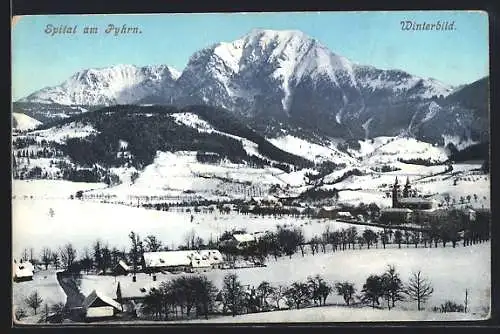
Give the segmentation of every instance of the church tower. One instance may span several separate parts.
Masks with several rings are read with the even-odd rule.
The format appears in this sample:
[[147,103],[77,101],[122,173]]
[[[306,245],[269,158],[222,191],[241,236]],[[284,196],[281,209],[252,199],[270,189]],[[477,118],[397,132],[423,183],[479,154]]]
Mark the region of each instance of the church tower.
[[397,208],[398,206],[398,198],[399,186],[397,176],[392,190],[392,206],[393,208]]
[[407,176],[405,187],[404,185],[403,193],[403,197],[405,198],[409,197],[409,194],[411,187],[409,180],[409,179]]

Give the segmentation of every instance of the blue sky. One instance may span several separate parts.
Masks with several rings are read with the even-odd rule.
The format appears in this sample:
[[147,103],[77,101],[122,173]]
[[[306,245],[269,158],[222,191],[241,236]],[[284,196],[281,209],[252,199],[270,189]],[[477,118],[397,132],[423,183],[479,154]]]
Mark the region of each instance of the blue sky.
[[[487,75],[489,71],[488,38],[488,18],[486,13],[459,11],[417,11],[413,12],[334,12],[282,13],[194,14],[112,15],[80,15],[24,16],[15,25],[12,31],[12,75],[13,99],[16,100],[46,86],[57,85],[79,70],[92,67],[103,67],[118,64],[133,64],[138,65],[167,64],[182,71],[193,52],[220,41],[231,41],[239,38],[254,28],[279,29],[297,29],[317,39],[336,53],[356,62],[385,69],[396,68],[424,77],[431,77],[452,85],[469,83]],[[456,31],[401,31],[401,20],[431,23],[449,21],[455,21]],[[44,32],[47,24],[77,26],[77,34],[50,36]],[[119,26],[139,27],[142,33],[116,36],[103,33],[109,23]],[[100,33],[95,35],[82,34],[84,26],[94,26],[100,28]]]

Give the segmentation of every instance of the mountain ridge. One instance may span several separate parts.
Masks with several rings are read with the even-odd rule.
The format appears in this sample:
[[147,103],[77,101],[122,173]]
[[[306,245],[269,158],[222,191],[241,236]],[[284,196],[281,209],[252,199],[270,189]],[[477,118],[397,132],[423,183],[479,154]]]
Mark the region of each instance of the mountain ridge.
[[[476,132],[467,134],[467,127],[473,122],[470,109],[460,105],[460,101],[456,102],[453,108],[458,108],[461,119],[452,126],[442,123],[429,125],[429,121],[454,122],[450,117],[453,112],[446,99],[450,94],[462,91],[431,78],[422,78],[397,69],[383,70],[370,65],[357,64],[333,52],[316,39],[296,30],[253,29],[247,34],[231,42],[215,43],[192,54],[186,66],[181,73],[174,72],[166,65],[157,65],[141,68],[119,65],[124,73],[134,72],[129,76],[115,74],[119,83],[115,85],[101,78],[96,70],[86,70],[83,82],[79,77],[65,84],[36,92],[23,99],[27,101],[91,102],[102,105],[125,104],[159,104],[183,107],[194,105],[207,105],[229,110],[236,115],[249,120],[266,135],[268,125],[277,122],[281,124],[293,124],[334,137],[357,139],[386,135],[410,134],[431,141],[442,141],[442,135],[436,129],[445,128],[448,132],[444,135],[476,136]],[[76,88],[71,92],[72,81],[77,81]],[[488,104],[480,99],[479,103]]]

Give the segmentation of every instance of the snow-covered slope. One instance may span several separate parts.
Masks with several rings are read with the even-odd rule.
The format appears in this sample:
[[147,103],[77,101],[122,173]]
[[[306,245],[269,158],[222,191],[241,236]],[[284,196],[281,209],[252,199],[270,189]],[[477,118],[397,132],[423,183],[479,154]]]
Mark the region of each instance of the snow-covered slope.
[[95,69],[89,69],[78,72],[60,85],[52,87],[48,87],[34,93],[20,100],[22,102],[57,103],[67,105],[77,104],[84,105],[99,105],[122,104],[133,103],[147,96],[154,94],[168,94],[179,74],[179,72],[171,67],[164,65],[139,67],[132,65],[118,65],[110,67]]
[[331,161],[337,164],[352,164],[356,163],[356,160],[347,154],[338,150],[332,145],[321,145],[290,135],[286,135],[268,139],[271,143],[284,151],[298,155],[315,162],[320,163],[324,161]]
[[69,138],[82,138],[98,133],[91,125],[85,124],[85,125],[78,122],[72,122],[62,126],[58,126],[43,130],[37,130],[28,134],[32,137],[38,141],[44,139],[48,141],[54,141],[58,143],[63,143]]
[[445,162],[448,158],[444,147],[433,146],[433,145],[425,142],[419,141],[413,138],[401,137],[394,138],[386,138],[386,142],[383,138],[377,138],[372,145],[370,140],[360,142],[363,148],[367,153],[364,157],[364,163],[370,165],[375,165],[395,162],[399,159],[408,160],[417,159],[428,160],[434,163],[440,162],[441,163]]
[[190,151],[166,152],[158,151],[152,164],[148,165],[132,185],[125,183],[109,190],[109,192],[120,197],[132,195],[143,196],[167,196],[171,198],[185,199],[194,196],[201,196],[208,199],[227,198],[249,198],[253,196],[263,196],[267,194],[271,186],[277,184],[284,187],[288,184],[299,186],[304,185],[304,172],[288,174],[278,169],[269,167],[259,168],[254,168],[241,164],[235,164],[224,160],[219,163],[210,164],[198,162],[196,156],[197,152]]
[[38,125],[42,124],[41,122],[35,119],[24,114],[20,113],[13,112],[12,114],[13,120],[13,128],[17,130],[23,131],[35,129]]

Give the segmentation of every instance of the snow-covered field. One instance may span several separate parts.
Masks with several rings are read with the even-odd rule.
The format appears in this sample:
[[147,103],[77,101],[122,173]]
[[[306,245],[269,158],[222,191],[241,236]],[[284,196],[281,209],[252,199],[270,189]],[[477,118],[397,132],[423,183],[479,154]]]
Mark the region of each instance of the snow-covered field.
[[[71,195],[75,195],[76,192],[80,190],[85,191],[95,189],[101,189],[107,187],[107,185],[103,183],[96,183],[74,182],[59,180],[13,180],[12,185],[12,195],[16,199],[21,199],[25,197],[32,197],[39,199],[68,199]],[[16,210],[16,206],[13,204],[13,210]]]
[[28,307],[25,302],[25,298],[35,291],[37,291],[43,300],[42,305],[37,311],[38,314],[42,309],[46,302],[49,306],[49,307],[55,304],[66,302],[66,296],[59,284],[56,277],[56,271],[52,269],[34,272],[33,281],[17,282],[12,282],[12,293],[14,309],[18,307],[24,308],[28,315],[32,314],[33,310]]
[[306,323],[313,322],[376,322],[399,321],[444,321],[475,320],[480,319],[485,317],[477,314],[451,313],[437,313],[426,311],[417,312],[413,311],[395,310],[387,310],[371,309],[370,307],[356,308],[351,308],[339,306],[327,306],[323,307],[314,307],[296,310],[296,309],[271,312],[255,313],[233,316],[216,317],[208,320],[202,319],[179,321],[172,321],[171,323],[255,323],[263,322],[268,323],[297,323],[302,322]]
[[[128,233],[135,230],[142,237],[151,234],[157,235],[167,247],[178,246],[183,243],[186,235],[193,230],[207,242],[211,237],[215,240],[217,236],[228,230],[246,228],[249,233],[268,230],[275,230],[277,225],[302,226],[306,238],[323,233],[327,225],[332,229],[346,228],[354,225],[323,219],[299,219],[288,217],[282,217],[274,218],[269,216],[263,217],[233,213],[229,214],[221,214],[216,210],[212,213],[193,213],[193,222],[190,221],[190,214],[174,211],[159,211],[114,204],[109,204],[77,200],[55,199],[40,200],[23,199],[13,199],[13,254],[20,254],[24,248],[34,247],[37,251],[46,246],[57,247],[71,241],[79,251],[91,245],[95,240],[99,238],[120,249],[129,245]],[[363,230],[363,226],[357,226],[358,230]]]
[[[229,272],[236,272],[242,284],[254,286],[265,280],[274,285],[282,284],[287,285],[295,281],[305,281],[309,275],[321,274],[330,284],[339,281],[349,281],[354,283],[358,294],[369,274],[382,274],[388,264],[395,265],[404,283],[408,282],[411,273],[420,270],[431,282],[434,292],[424,307],[427,312],[416,312],[416,304],[410,301],[400,302],[394,310],[386,311],[371,310],[367,308],[359,309],[341,307],[337,308],[327,307],[324,313],[315,308],[298,311],[279,312],[241,316],[238,321],[306,321],[310,315],[310,321],[360,321],[371,320],[376,321],[399,320],[429,320],[483,318],[488,314],[490,302],[491,269],[490,264],[490,242],[467,247],[425,248],[401,248],[350,250],[340,252],[301,256],[299,252],[290,258],[269,259],[266,267],[229,270],[213,270],[203,273],[221,289],[223,276]],[[158,274],[157,281],[153,281],[151,277],[145,274],[138,274],[137,282],[133,283],[131,277],[109,277],[89,275],[83,277],[81,287],[83,294],[89,294],[94,288],[114,297],[119,281],[124,296],[139,296],[145,294],[140,292],[141,288],[149,289],[163,281],[179,276],[171,274]],[[432,307],[440,305],[449,299],[461,305],[465,295],[465,289],[469,290],[469,314],[444,315],[429,312]],[[326,303],[343,304],[342,297],[331,294]],[[229,318],[214,319],[213,321],[232,322]],[[295,312],[303,313],[294,317]]]

